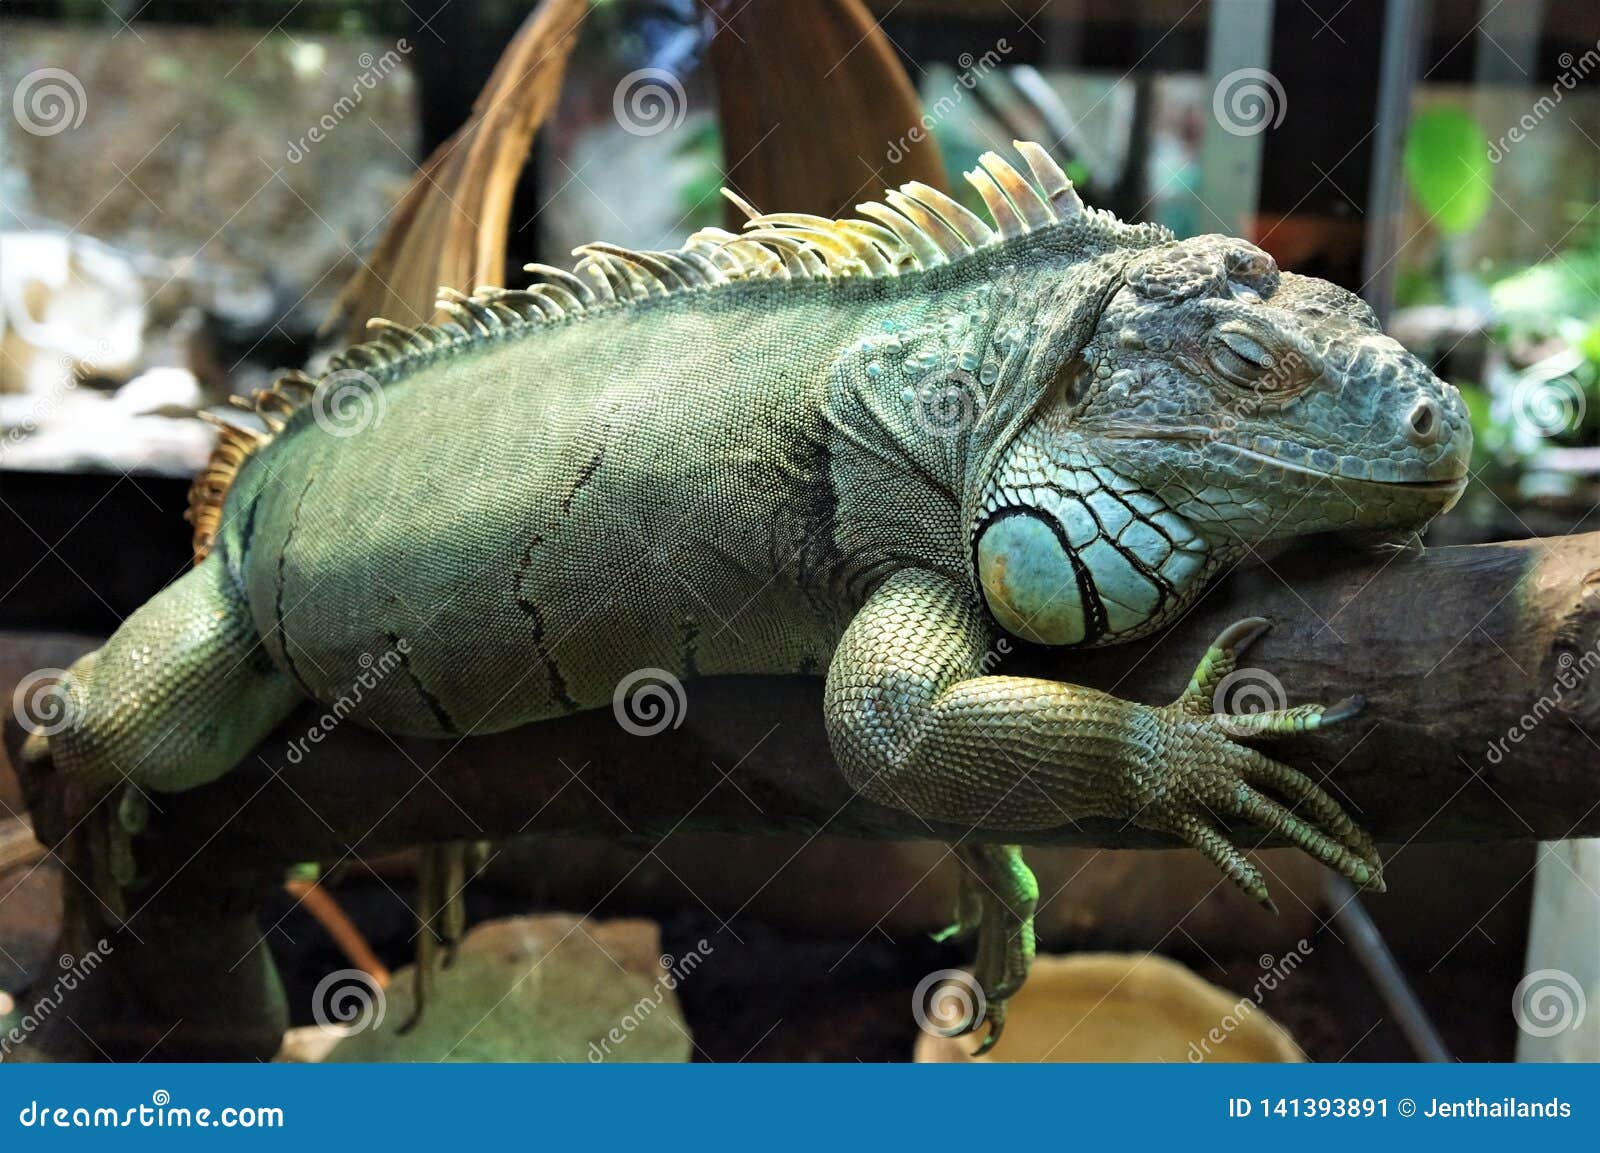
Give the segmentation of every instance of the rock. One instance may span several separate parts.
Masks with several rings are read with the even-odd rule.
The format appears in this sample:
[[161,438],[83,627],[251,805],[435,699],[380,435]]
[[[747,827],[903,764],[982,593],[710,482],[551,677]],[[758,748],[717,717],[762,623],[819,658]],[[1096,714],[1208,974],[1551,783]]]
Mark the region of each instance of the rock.
[[340,1035],[318,1025],[297,1027],[286,1032],[276,1060],[289,1063],[319,1063],[329,1059],[330,1055],[340,1042]]
[[[914,1061],[929,1063],[980,1061],[1018,1062],[1193,1061],[1244,1062],[1298,1062],[1306,1059],[1289,1035],[1249,996],[1240,997],[1203,980],[1183,966],[1157,954],[1104,954],[1037,958],[1021,991],[1010,1001],[1003,1039],[985,1057],[970,1056],[984,1033],[950,1038],[925,1029],[915,1045]],[[936,989],[918,1005],[936,1028],[943,1024],[940,1011],[970,1004],[972,985],[958,977],[942,998]]]
[[[351,1022],[370,1026],[330,1046],[320,1059],[330,1061],[570,1061],[685,1062],[692,1043],[675,995],[672,959],[661,957],[658,926],[639,920],[592,921],[569,915],[547,915],[482,923],[466,935],[453,966],[436,974],[423,1018],[404,1036],[399,1030],[412,1014],[414,967],[400,970],[386,990]],[[283,1059],[316,1059],[317,1044],[300,1030],[280,1055]],[[333,1005],[316,1007],[325,1017]]]
[[197,472],[208,456],[216,434],[194,415],[202,396],[197,381],[185,368],[157,367],[136,377],[110,395],[73,384],[48,398],[20,397],[0,398],[0,425],[9,430],[3,460],[9,468],[56,470],[143,470],[173,475],[188,475]]
[[69,379],[100,375],[119,381],[132,373],[141,361],[145,297],[136,267],[126,256],[88,237],[57,232],[0,232],[0,345],[6,354],[0,360],[0,393],[49,394]]
[[132,417],[156,414],[192,417],[195,411],[204,404],[204,397],[198,381],[187,369],[172,367],[155,367],[144,372],[117,390],[111,400],[117,409]]

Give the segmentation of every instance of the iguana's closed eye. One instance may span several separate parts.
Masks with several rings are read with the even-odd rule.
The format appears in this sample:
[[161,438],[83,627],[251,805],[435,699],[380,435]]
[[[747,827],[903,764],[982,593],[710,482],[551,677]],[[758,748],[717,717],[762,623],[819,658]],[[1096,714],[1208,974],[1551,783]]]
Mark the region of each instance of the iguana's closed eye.
[[1259,393],[1280,393],[1298,388],[1316,374],[1308,359],[1291,343],[1254,327],[1231,321],[1218,327],[1207,344],[1206,353],[1211,367],[1222,377],[1232,383]]

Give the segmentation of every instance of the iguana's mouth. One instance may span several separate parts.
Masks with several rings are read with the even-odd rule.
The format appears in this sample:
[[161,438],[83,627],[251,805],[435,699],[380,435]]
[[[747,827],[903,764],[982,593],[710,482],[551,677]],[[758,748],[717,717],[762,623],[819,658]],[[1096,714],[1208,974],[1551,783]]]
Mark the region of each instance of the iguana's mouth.
[[1161,427],[1153,426],[1107,423],[1096,427],[1095,432],[1108,439],[1136,439],[1198,441],[1216,439],[1215,429],[1200,427],[1172,426]]
[[1224,447],[1242,457],[1270,464],[1280,469],[1314,479],[1353,484],[1400,488],[1421,492],[1452,493],[1464,487],[1468,479],[1466,465],[1461,461],[1457,475],[1440,479],[1396,480],[1358,476],[1336,471],[1318,469],[1271,454],[1247,447],[1218,436],[1215,429],[1190,426],[1170,426],[1164,427],[1110,423],[1095,430],[1108,439],[1131,439],[1192,442],[1211,442]]
[[1451,477],[1440,479],[1400,480],[1356,476],[1336,471],[1320,470],[1226,441],[1218,441],[1243,457],[1269,463],[1281,469],[1311,478],[1343,483],[1398,488],[1421,492],[1453,493],[1465,487],[1469,476],[1463,463],[1459,473]]
[[1452,479],[1436,481],[1371,481],[1367,482],[1424,491],[1436,490],[1442,492],[1454,491],[1465,487],[1468,479],[1466,473]]

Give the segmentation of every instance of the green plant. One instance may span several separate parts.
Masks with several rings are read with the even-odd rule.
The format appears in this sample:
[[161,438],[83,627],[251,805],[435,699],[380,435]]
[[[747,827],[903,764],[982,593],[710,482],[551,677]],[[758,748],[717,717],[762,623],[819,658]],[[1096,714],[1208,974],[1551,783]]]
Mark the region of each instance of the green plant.
[[1491,204],[1493,168],[1488,158],[1483,131],[1471,117],[1457,108],[1441,107],[1417,113],[1409,128],[1403,159],[1404,169],[1413,193],[1434,226],[1450,236],[1470,231],[1481,221]]

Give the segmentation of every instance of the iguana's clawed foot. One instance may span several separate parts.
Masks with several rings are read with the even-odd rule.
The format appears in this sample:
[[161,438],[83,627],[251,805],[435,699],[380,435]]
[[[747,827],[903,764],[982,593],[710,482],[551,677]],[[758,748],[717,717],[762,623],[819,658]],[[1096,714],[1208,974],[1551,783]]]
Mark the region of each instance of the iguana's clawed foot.
[[465,888],[485,864],[485,844],[474,842],[454,842],[424,847],[419,868],[417,909],[418,931],[416,939],[413,1009],[409,1017],[400,1027],[401,1035],[410,1032],[420,1020],[432,987],[435,967],[448,968],[453,964],[466,924]]
[[[1333,798],[1305,775],[1237,742],[1241,739],[1272,737],[1316,729],[1355,716],[1364,702],[1353,696],[1329,707],[1310,705],[1261,709],[1242,713],[1229,711],[1226,690],[1240,653],[1271,626],[1264,618],[1247,618],[1225,629],[1202,658],[1185,692],[1171,705],[1156,711],[1161,728],[1154,736],[1164,752],[1154,781],[1142,782],[1147,792],[1134,819],[1140,825],[1172,833],[1203,853],[1237,885],[1268,908],[1276,912],[1260,874],[1219,825],[1233,819],[1252,822],[1285,838],[1359,885],[1383,892],[1381,861],[1372,842]],[[1282,693],[1276,682],[1263,672],[1251,687]]]
[[[958,871],[958,884],[956,914],[952,924],[930,935],[935,942],[942,943],[965,938],[978,931],[983,916],[982,887],[969,868],[963,866]],[[962,860],[962,850],[958,847],[952,850],[957,855],[958,861]]]
[[139,878],[134,846],[135,838],[145,833],[149,824],[151,801],[136,785],[127,784],[120,790],[102,799],[96,807],[80,819],[78,832],[87,848],[89,864],[89,882],[96,896],[113,919],[120,922],[128,918],[126,893],[137,886]]
[[936,937],[941,940],[976,928],[978,937],[974,976],[983,994],[981,1011],[974,1011],[965,1031],[974,1032],[987,1020],[989,1030],[974,1055],[985,1053],[998,1042],[1004,1027],[1006,1002],[1025,982],[1035,951],[1033,919],[1038,899],[1037,881],[1023,860],[1019,846],[964,844],[954,850],[963,867],[956,924]]

